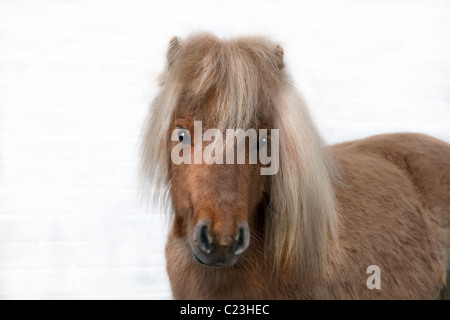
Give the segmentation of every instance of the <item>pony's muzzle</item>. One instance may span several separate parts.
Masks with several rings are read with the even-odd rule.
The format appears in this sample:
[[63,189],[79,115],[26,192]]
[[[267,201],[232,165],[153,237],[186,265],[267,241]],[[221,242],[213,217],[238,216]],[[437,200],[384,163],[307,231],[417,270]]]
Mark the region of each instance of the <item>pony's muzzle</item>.
[[235,232],[231,235],[223,234],[218,232],[214,233],[211,227],[211,220],[203,219],[197,223],[194,232],[194,240],[191,246],[196,260],[202,264],[212,266],[230,266],[234,264],[242,253],[246,250],[249,245],[249,229],[247,223],[240,223]]

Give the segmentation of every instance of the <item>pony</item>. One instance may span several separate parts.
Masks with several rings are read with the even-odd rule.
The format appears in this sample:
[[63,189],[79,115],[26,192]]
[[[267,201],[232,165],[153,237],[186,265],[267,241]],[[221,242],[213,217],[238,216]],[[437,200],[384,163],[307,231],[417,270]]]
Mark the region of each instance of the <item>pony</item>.
[[[323,141],[286,69],[283,47],[266,37],[244,37],[221,39],[209,33],[197,33],[180,40],[177,36],[171,40],[166,56],[167,64],[160,78],[160,89],[153,101],[143,130],[140,173],[143,194],[151,197],[170,212],[170,230],[166,247],[166,260],[173,298],[178,299],[433,299],[449,297],[450,145],[427,135],[412,133],[385,134],[329,146]],[[187,163],[173,164],[170,151],[178,144],[193,144],[197,138],[193,133],[194,121],[202,121],[203,129],[267,129],[271,140],[271,130],[277,129],[279,133],[279,171],[272,175],[260,175],[263,163],[225,164]],[[269,148],[258,140],[256,148]]]

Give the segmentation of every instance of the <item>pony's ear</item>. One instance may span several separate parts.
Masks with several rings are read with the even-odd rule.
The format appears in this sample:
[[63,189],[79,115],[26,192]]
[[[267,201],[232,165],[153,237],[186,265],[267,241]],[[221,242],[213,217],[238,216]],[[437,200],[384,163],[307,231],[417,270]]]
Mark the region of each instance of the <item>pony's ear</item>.
[[280,69],[284,68],[284,50],[281,45],[277,44],[275,48],[275,54],[277,58],[277,64]]
[[167,61],[169,68],[172,67],[173,64],[175,60],[176,55],[179,50],[181,46],[181,43],[178,37],[174,37],[170,40],[168,50],[166,55]]

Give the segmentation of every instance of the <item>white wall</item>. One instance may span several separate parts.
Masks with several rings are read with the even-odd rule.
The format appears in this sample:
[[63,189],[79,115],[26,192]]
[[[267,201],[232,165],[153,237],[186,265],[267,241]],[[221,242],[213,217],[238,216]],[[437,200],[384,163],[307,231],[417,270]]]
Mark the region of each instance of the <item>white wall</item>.
[[299,88],[303,93],[324,136],[331,143],[385,132],[404,131],[425,132],[450,142],[450,2],[443,0],[317,1],[181,1],[110,0],[90,1],[49,1],[0,0],[0,298],[170,298],[163,251],[167,228],[162,219],[162,213],[140,208],[136,189],[137,153],[140,130],[149,102],[156,92],[156,78],[163,65],[167,43],[173,35],[183,36],[193,31],[210,30],[221,36],[245,34],[266,34],[279,41],[284,47],[287,64]]

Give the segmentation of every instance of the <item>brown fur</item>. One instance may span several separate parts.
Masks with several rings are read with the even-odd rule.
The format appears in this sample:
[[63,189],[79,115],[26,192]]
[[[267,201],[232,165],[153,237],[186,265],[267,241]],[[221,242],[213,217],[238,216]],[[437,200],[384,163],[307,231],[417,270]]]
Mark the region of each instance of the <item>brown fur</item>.
[[[301,100],[290,82],[284,67],[282,47],[262,38],[246,38],[220,40],[209,34],[199,34],[182,41],[175,38],[171,41],[167,55],[168,65],[161,79],[161,92],[155,100],[146,126],[142,153],[142,174],[148,186],[156,186],[155,194],[166,193],[174,212],[171,230],[166,247],[167,267],[174,298],[181,299],[425,299],[448,298],[449,241],[450,195],[450,145],[426,135],[405,133],[378,136],[328,147],[324,146]],[[280,128],[280,172],[273,176],[260,176],[259,165],[240,165],[172,164],[169,157],[174,142],[169,142],[170,134],[177,125],[192,130],[194,120],[203,120],[203,128]],[[231,267],[207,267],[195,261],[192,251],[195,226],[202,218],[211,221],[211,240],[225,250],[237,235],[239,222],[248,223],[251,232],[249,247]],[[366,285],[368,265],[378,265],[381,270],[381,290],[369,290]]]

